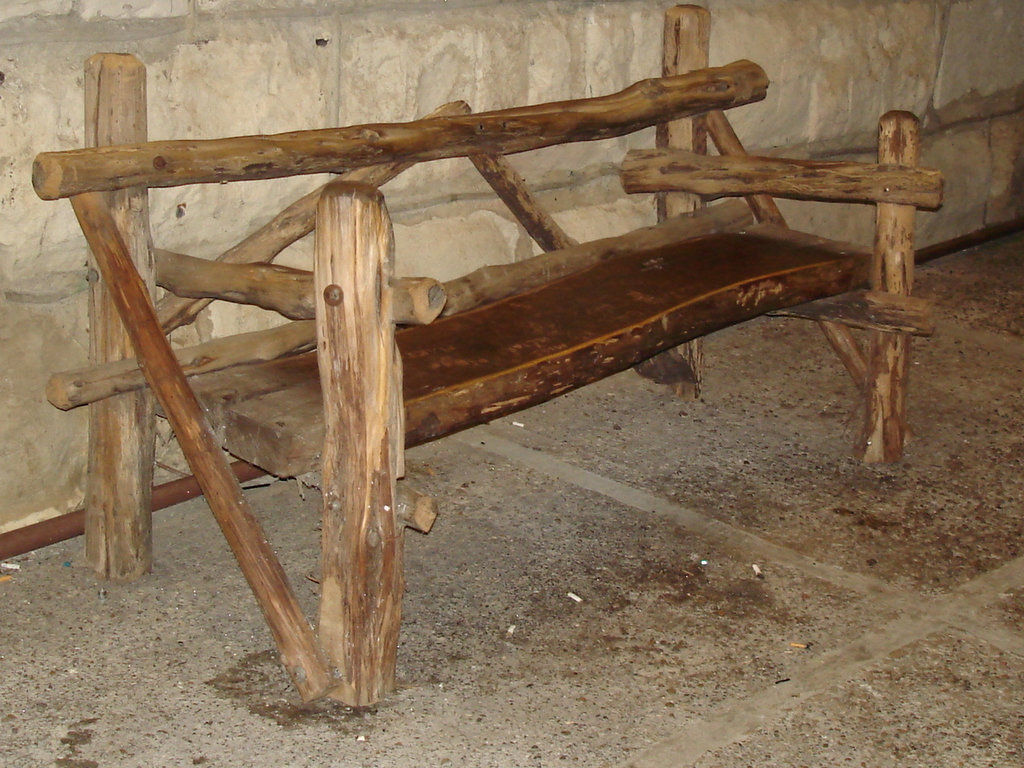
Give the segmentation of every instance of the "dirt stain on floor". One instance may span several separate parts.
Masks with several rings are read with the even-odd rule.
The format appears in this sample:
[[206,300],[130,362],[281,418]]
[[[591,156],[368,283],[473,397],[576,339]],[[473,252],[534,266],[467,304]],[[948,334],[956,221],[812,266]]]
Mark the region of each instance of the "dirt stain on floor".
[[274,650],[267,650],[246,655],[220,675],[206,681],[220,696],[244,705],[252,714],[268,719],[285,728],[314,724],[323,724],[342,734],[352,733],[375,710],[353,708],[328,699],[305,703],[298,700]]

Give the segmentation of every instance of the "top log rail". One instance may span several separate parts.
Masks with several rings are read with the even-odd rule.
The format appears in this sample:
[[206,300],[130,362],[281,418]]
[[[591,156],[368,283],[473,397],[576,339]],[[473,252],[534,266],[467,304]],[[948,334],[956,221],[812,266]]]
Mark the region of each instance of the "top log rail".
[[484,153],[509,154],[565,143],[609,138],[627,134],[665,121],[759,101],[767,94],[768,78],[757,64],[742,60],[722,67],[705,69],[673,77],[643,80],[619,92],[596,98],[568,101],[468,115],[427,118],[406,123],[380,124],[199,141],[176,140],[38,154],[33,167],[33,185],[40,198],[50,200],[83,193],[136,186],[157,187],[263,179],[330,172],[338,173],[369,165],[395,161],[422,161]]

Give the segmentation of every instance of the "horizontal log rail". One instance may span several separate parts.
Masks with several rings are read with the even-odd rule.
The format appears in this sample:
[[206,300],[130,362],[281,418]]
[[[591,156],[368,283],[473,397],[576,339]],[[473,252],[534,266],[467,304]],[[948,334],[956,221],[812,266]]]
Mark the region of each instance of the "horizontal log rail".
[[933,302],[923,298],[880,291],[862,290],[818,300],[805,304],[774,311],[770,315],[791,317],[836,323],[851,327],[891,333],[901,332],[921,336],[931,336],[934,332],[935,326],[932,312]]
[[[313,319],[315,315],[314,277],[311,271],[264,263],[236,264],[202,259],[157,248],[156,252],[156,283],[179,297],[219,299],[269,309],[295,320]],[[394,280],[394,320],[401,324],[427,324],[437,318],[445,304],[445,291],[441,283],[433,278],[404,277]]]
[[[261,227],[211,261],[239,264],[271,262],[282,251],[293,243],[312,232],[314,227],[316,206],[323,188],[319,187],[295,201]],[[163,297],[155,308],[165,333],[191,323],[212,299],[187,299],[170,295]],[[399,163],[395,162],[363,167],[343,175],[344,180],[380,187],[411,167],[413,163]],[[427,118],[470,113],[470,107],[463,101],[454,101],[442,105],[427,115]]]
[[[659,225],[537,256],[520,262],[486,267],[442,284],[447,300],[443,315],[461,312],[586,268],[598,262],[639,249],[651,248],[703,235],[739,230],[753,222],[746,204],[740,201],[727,201],[720,204],[667,220]],[[176,350],[175,354],[186,375],[193,376],[235,366],[267,361],[315,349],[315,328],[312,320],[301,320],[267,330],[236,335]],[[147,386],[134,358],[61,372],[53,375],[47,385],[47,398],[56,407],[66,410]]]
[[683,190],[711,199],[726,196],[761,194],[792,199],[846,202],[888,203],[930,209],[938,208],[942,200],[943,180],[940,172],[932,169],[895,165],[883,165],[842,161],[813,161],[751,156],[707,156],[674,149],[631,150],[622,164],[621,175],[623,186],[627,192],[653,192]]
[[163,187],[347,171],[363,166],[395,161],[414,162],[477,154],[510,154],[558,144],[616,137],[669,120],[758,101],[766,96],[768,80],[763,70],[751,61],[738,61],[728,65],[672,77],[643,80],[619,92],[605,96],[468,115],[427,118],[406,123],[376,124],[258,136],[205,140],[180,140],[42,153],[35,158],[32,183],[41,199],[57,199],[85,192],[138,186]]

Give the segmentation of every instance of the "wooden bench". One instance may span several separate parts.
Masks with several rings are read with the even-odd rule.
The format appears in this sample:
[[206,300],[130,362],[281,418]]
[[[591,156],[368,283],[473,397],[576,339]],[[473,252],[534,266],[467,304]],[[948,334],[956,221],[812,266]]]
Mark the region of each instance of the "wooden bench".
[[[878,165],[747,157],[722,110],[763,99],[769,81],[751,61],[707,68],[708,12],[682,5],[667,14],[664,76],[603,97],[476,114],[457,102],[413,122],[200,141],[148,142],[145,133],[145,69],[133,57],[103,54],[86,66],[88,149],[40,154],[34,166],[34,187],[43,199],[70,198],[95,260],[90,367],[53,376],[47,394],[62,409],[91,403],[87,554],[95,569],[112,578],[132,578],[150,568],[149,511],[155,409],[167,419],[269,623],[286,669],[304,700],[328,696],[357,707],[372,704],[392,689],[401,610],[403,525],[430,529],[433,504],[402,484],[404,448],[519,410],[630,367],[692,393],[699,385],[700,336],[772,311],[816,319],[864,394],[866,417],[858,449],[869,462],[899,459],[906,433],[905,396],[910,334],[930,332],[927,304],[911,298],[914,208],[939,205],[942,177],[917,166],[917,121],[907,113],[888,113],[881,120]],[[449,282],[393,276],[391,228],[380,185],[413,164],[448,157],[469,157],[545,252],[529,260],[486,268]],[[659,192],[659,224],[612,238],[576,244],[539,205],[503,155],[559,144],[621,135],[658,125],[658,148],[629,152],[621,169],[625,190]],[[146,210],[147,188],[324,173],[340,178],[306,196],[214,261],[151,248]],[[316,631],[304,615],[221,449],[281,477],[319,471],[323,497],[322,593]],[[875,251],[789,230],[770,196],[878,203]],[[214,298],[274,309],[295,320],[281,327],[173,350],[165,334],[191,321]],[[315,269],[310,273],[270,264],[283,248],[315,229]],[[850,328],[868,328],[868,349],[863,350]],[[706,207],[701,201],[723,196],[745,196]],[[153,282],[169,292],[153,304]],[[709,135],[720,155],[704,152]]]

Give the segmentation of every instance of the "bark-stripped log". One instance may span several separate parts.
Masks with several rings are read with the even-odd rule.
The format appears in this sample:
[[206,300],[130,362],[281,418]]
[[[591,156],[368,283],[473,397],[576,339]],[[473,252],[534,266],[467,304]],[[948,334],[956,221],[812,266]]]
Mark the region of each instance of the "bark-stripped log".
[[[89,414],[88,474],[86,483],[85,548],[87,563],[101,576],[119,580],[132,580],[149,572],[152,562],[151,499],[155,437],[154,400],[149,392],[134,392],[97,405]],[[134,55],[99,54],[88,59],[85,69],[86,140],[91,146],[143,141],[147,139],[146,68]],[[113,214],[129,248],[134,263],[151,296],[154,288],[147,191],[139,188],[120,190],[108,196]],[[132,344],[110,296],[110,287],[102,280],[92,280],[90,288],[90,361],[101,364],[122,359],[132,354]]]
[[942,199],[942,174],[932,169],[838,161],[813,161],[751,156],[710,157],[673,149],[649,150],[634,150],[628,153],[621,169],[622,183],[627,192],[653,192],[675,189],[687,190],[710,200],[725,196],[761,194],[792,199],[846,202],[880,202],[937,209]]
[[[228,250],[216,257],[215,261],[238,264],[249,263],[268,263],[287,247],[311,232],[314,226],[316,206],[322,187],[297,200],[270,221]],[[186,299],[175,296],[165,296],[157,305],[158,315],[166,332],[190,323],[213,299]],[[414,163],[386,163],[356,169],[341,176],[344,181],[381,186],[409,168]],[[464,101],[454,101],[441,106],[429,114],[427,118],[463,114],[471,111]]]
[[[672,76],[707,67],[709,62],[711,19],[708,9],[695,5],[679,5],[667,10],[664,17],[662,63],[662,76]],[[671,386],[677,396],[687,399],[698,399],[701,393],[703,374],[703,339],[695,338],[638,364],[634,369],[643,377]],[[680,148],[699,153],[707,153],[707,135],[704,114],[659,124],[656,133],[656,146]],[[678,215],[687,214],[702,207],[704,203],[696,196],[680,190],[656,195],[656,214],[659,222]]]
[[624,235],[596,240],[566,249],[538,255],[520,262],[483,267],[444,284],[448,299],[441,316],[448,316],[525,291],[587,268],[597,263],[639,250],[669,245],[704,235],[739,230],[753,221],[746,206],[735,201],[728,201],[722,204],[671,219],[654,226],[633,231]]
[[156,142],[111,148],[44,153],[37,156],[33,168],[33,184],[41,199],[55,199],[91,190],[103,190],[134,186],[164,187],[344,171],[377,163],[421,161],[476,154],[509,154],[559,144],[620,136],[657,123],[715,109],[724,109],[764,99],[769,81],[761,68],[748,60],[675,77],[641,81],[620,92],[606,96],[469,115],[424,119],[407,123],[361,125],[352,127],[223,139]]
[[[267,330],[239,334],[175,350],[175,357],[187,377],[235,366],[268,361],[292,354],[297,354],[315,349],[315,325],[312,320],[289,323]],[[56,407],[66,410],[101,400],[116,394],[138,390],[146,387],[146,379],[134,357],[110,363],[62,372],[51,376],[46,389],[47,399]]]
[[[739,230],[753,221],[748,210],[740,201],[728,201],[715,206],[619,237],[596,241],[561,252],[540,255],[522,262],[485,268],[441,285],[448,297],[443,314],[455,314],[584,269],[602,260],[613,258],[635,250],[664,246],[701,235]],[[315,344],[315,328],[310,321],[301,321],[276,328],[229,337],[177,350],[176,354],[187,375],[207,373],[239,365],[270,360],[311,349]],[[116,363],[82,368],[55,374],[47,385],[47,398],[57,407],[67,409],[94,402],[118,393],[142,388],[146,384],[133,358]],[[425,297],[435,304],[428,291]]]
[[468,157],[481,175],[488,183],[535,242],[545,251],[552,251],[566,248],[576,244],[575,240],[567,235],[552,217],[539,205],[522,178],[502,155],[485,155],[473,154]]
[[402,529],[398,524],[396,482],[404,440],[394,416],[402,395],[394,386],[393,370],[397,357],[389,287],[392,265],[390,223],[379,191],[367,186],[338,183],[327,186],[318,205],[315,256],[318,350],[317,358],[323,395],[324,440],[322,462],[323,523],[320,607],[318,629],[320,644],[341,676],[342,683],[330,695],[351,706],[370,706],[393,690],[403,588]]
[[[901,459],[907,433],[906,397],[908,380],[911,339],[908,333],[886,333],[875,331],[870,334],[866,396],[865,422],[858,447],[867,462],[892,462]],[[915,207],[881,202],[877,209],[875,244],[871,287],[897,294],[909,295],[913,284],[914,251],[913,247]],[[879,163],[913,166],[917,163],[920,150],[919,122],[912,113],[896,111],[882,116],[879,125]]]
[[[202,259],[157,249],[157,284],[180,297],[220,299],[236,303],[248,304],[275,311],[295,321],[315,318],[314,281],[312,272],[271,264],[230,264]],[[432,278],[404,277],[395,279],[393,286],[395,297],[395,322],[402,324],[425,324],[433,321],[443,309],[445,298],[443,284]]]
[[73,208],[120,316],[129,333],[150,387],[166,413],[184,454],[258,602],[273,635],[285,667],[305,701],[322,696],[334,682],[308,622],[301,611],[282,568],[250,508],[201,407],[180,368],[158,322],[145,287],[134,268],[127,248],[100,192],[72,197]]
[[[742,143],[724,112],[720,110],[712,110],[705,117],[708,133],[720,154],[724,156],[746,156],[747,154]],[[773,198],[765,194],[754,194],[746,196],[746,200],[758,222],[786,226],[785,220]]]
[[776,311],[771,315],[796,317],[821,321],[837,322],[850,327],[887,332],[900,332],[929,337],[934,331],[934,321],[932,317],[933,302],[925,299],[879,291],[856,291],[815,301],[807,304]]

